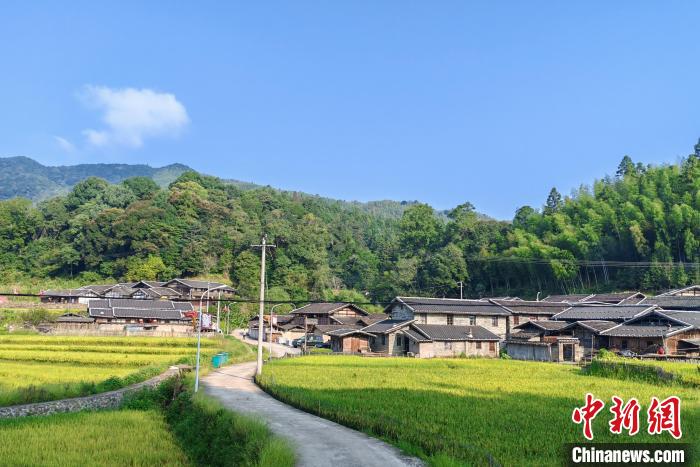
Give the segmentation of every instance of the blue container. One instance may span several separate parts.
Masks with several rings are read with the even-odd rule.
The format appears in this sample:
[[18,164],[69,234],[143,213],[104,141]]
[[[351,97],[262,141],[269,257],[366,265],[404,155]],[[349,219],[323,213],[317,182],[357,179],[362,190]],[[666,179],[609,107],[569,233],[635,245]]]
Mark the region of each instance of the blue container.
[[219,368],[222,366],[223,362],[223,357],[221,354],[217,354],[212,357],[212,364],[214,368]]
[[228,362],[229,358],[229,356],[228,352],[221,352],[223,353],[219,354],[223,356],[223,363],[224,363]]

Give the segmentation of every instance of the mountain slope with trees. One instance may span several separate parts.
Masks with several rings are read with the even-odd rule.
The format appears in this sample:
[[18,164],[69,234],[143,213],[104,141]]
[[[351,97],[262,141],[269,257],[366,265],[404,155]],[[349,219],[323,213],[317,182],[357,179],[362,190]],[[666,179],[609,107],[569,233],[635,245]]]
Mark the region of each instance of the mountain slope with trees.
[[628,289],[658,290],[700,281],[700,150],[674,165],[642,166],[625,157],[614,176],[607,177],[564,198],[554,188],[542,208],[520,207],[510,223],[481,218],[467,202],[441,215],[425,204],[407,203],[394,215],[324,198],[263,187],[243,189],[223,180],[187,171],[163,189],[148,177],[131,177],[115,185],[94,177],[78,182],[69,193],[34,204],[26,199],[0,201],[0,269],[5,276],[77,277],[86,282],[180,276],[227,275],[242,297],[256,297],[259,271],[259,252],[250,248],[264,231],[277,246],[271,256],[268,283],[271,300],[346,299],[383,301],[400,294],[458,297],[457,281],[464,281],[466,296],[518,295],[524,297],[550,293]]

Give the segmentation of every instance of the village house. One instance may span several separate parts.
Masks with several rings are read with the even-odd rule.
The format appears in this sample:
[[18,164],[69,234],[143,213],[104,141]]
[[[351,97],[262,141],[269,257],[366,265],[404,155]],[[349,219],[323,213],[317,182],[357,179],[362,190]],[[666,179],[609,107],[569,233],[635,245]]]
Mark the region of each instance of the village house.
[[99,298],[101,297],[91,290],[79,289],[64,289],[60,290],[45,290],[40,292],[40,302],[45,303],[79,303],[86,304],[90,299]]
[[645,314],[619,324],[601,332],[599,336],[608,338],[608,349],[630,350],[640,354],[651,353],[656,353],[661,346],[664,350],[664,354],[673,355],[678,353],[680,341],[684,341],[681,350],[686,349],[691,346],[696,339],[700,339],[700,312],[688,311],[674,311],[656,309]]
[[562,329],[566,328],[570,323],[563,321],[539,320],[529,320],[514,327],[507,341],[541,341],[544,336],[560,335]]
[[290,314],[295,316],[295,321],[299,324],[305,325],[310,327],[313,325],[346,324],[348,320],[357,320],[370,314],[355,304],[343,302],[336,302],[334,303],[311,303],[291,311]]
[[447,299],[416,297],[397,297],[385,308],[385,313],[391,316],[391,320],[402,321],[413,320],[418,324],[431,324],[465,326],[480,326],[504,339],[507,335],[511,313],[505,308],[491,301],[462,299]]
[[499,353],[499,336],[481,326],[441,325],[420,323],[412,319],[407,320],[387,319],[361,329],[362,332],[370,334],[369,345],[371,352],[391,356],[413,356],[421,358],[463,356],[482,356],[497,357]]
[[[295,316],[290,314],[284,315],[274,315],[272,319],[272,328],[270,325],[270,315],[263,316],[264,321],[263,338],[267,342],[270,338],[270,332],[272,332],[272,342],[279,343],[288,343],[295,339],[305,336],[304,326],[295,322]],[[252,339],[258,339],[258,323],[259,317],[256,315],[251,318],[248,323],[248,336]]]
[[208,281],[184,279],[175,278],[158,286],[169,288],[177,292],[181,298],[192,300],[198,300],[207,295],[212,298],[231,295],[236,292],[233,288],[223,283]]
[[136,325],[145,329],[166,332],[187,332],[192,329],[192,318],[186,315],[194,311],[190,302],[178,302],[159,300],[111,299],[98,299],[90,301],[88,305],[88,315],[95,320],[99,330],[106,331],[118,331],[123,330],[125,325]]
[[359,329],[350,329],[341,327],[341,328],[328,331],[327,334],[330,339],[331,349],[334,353],[343,353],[347,354],[358,353],[366,353],[371,351],[370,346],[370,341],[373,335]]
[[523,300],[502,300],[492,299],[489,301],[502,307],[511,314],[510,318],[507,322],[506,339],[510,337],[512,333],[512,329],[521,324],[531,321],[547,320],[553,316],[571,307],[569,303],[561,302],[527,301]]
[[510,340],[506,342],[506,349],[507,353],[511,358],[521,360],[543,361],[544,362],[575,363],[580,361],[583,357],[583,349],[577,338],[566,336],[545,336],[540,341]]

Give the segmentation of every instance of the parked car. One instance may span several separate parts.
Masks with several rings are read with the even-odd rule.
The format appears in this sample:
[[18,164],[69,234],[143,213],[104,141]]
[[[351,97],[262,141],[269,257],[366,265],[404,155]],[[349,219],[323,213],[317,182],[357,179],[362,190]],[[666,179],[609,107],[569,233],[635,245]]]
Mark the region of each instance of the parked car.
[[639,355],[638,354],[628,349],[624,349],[619,351],[618,354],[620,356],[628,358],[635,358]]
[[302,347],[304,344],[304,340],[306,340],[307,347],[311,347],[316,346],[319,344],[323,344],[323,340],[320,336],[312,335],[307,336],[298,338],[292,341],[292,346],[296,348]]

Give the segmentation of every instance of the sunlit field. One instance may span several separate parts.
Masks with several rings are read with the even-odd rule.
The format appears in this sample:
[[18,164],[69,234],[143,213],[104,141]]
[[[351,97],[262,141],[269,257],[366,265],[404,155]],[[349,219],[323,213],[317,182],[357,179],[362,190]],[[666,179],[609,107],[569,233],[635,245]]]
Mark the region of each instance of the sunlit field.
[[87,412],[0,420],[0,465],[48,466],[71,465],[112,466],[120,465],[141,466],[163,465],[172,466],[189,465],[189,461],[178,445],[160,411],[119,410],[121,411]]
[[[301,358],[276,361],[266,367],[260,382],[274,396],[308,411],[384,438],[408,451],[426,457],[432,465],[469,464],[485,464],[490,456],[502,465],[561,465],[564,460],[562,449],[564,443],[585,441],[581,426],[571,422],[572,409],[583,405],[585,394],[589,392],[606,402],[606,408],[594,421],[595,442],[674,442],[668,433],[654,436],[646,434],[646,410],[651,396],[662,398],[677,394],[682,400],[682,428],[685,435],[682,441],[694,443],[696,453],[700,448],[700,393],[697,389],[583,375],[576,366],[494,359],[442,359],[424,360],[393,358],[370,358],[339,356],[312,356]],[[626,400],[635,396],[642,405],[640,433],[631,438],[609,433],[607,424],[612,416],[609,411],[611,395],[617,395]]]
[[[0,406],[81,396],[115,389],[147,379],[158,374],[170,365],[179,363],[194,364],[196,352],[196,339],[185,338],[129,337],[82,337],[15,335],[0,335]],[[252,354],[250,348],[235,340],[218,337],[202,339],[202,361],[205,366],[214,354],[223,351],[228,351],[232,361],[243,360]]]

